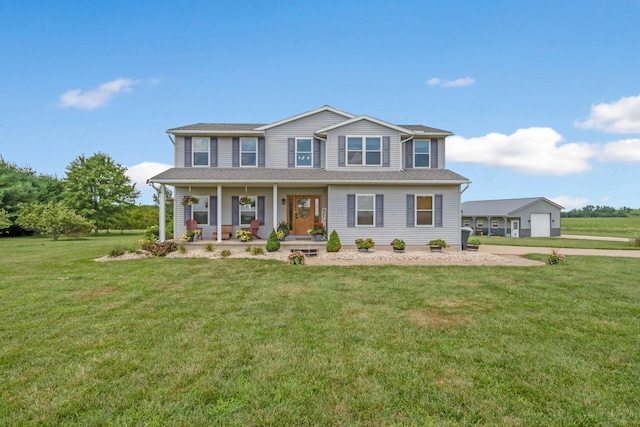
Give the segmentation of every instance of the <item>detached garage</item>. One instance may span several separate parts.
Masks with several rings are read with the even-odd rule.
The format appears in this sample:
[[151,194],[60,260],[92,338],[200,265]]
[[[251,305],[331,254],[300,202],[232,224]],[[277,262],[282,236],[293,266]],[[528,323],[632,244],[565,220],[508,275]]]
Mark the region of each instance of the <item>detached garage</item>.
[[508,237],[544,237],[561,236],[561,211],[563,207],[543,197],[535,198],[508,199],[473,201],[464,202],[461,206],[462,214],[462,226],[471,227],[477,235],[490,235]]

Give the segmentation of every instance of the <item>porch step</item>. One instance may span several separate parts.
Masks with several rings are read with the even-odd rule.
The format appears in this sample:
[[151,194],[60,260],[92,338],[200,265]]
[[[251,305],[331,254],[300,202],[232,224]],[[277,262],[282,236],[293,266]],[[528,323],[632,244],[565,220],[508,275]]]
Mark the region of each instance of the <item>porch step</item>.
[[291,252],[294,252],[299,251],[306,255],[307,256],[317,256],[318,252],[318,249],[316,248],[291,248]]

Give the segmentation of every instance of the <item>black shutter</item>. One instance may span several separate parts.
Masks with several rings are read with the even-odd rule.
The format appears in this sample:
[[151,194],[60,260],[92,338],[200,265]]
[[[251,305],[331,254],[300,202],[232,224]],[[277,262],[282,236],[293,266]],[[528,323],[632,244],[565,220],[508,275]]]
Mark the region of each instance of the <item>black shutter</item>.
[[314,157],[313,162],[313,167],[316,168],[321,168],[321,142],[318,138],[314,138],[313,143],[314,143],[313,148],[313,153]]
[[185,144],[184,147],[184,167],[192,167],[192,137],[188,136],[187,135],[184,139]]
[[436,169],[434,168],[438,168],[438,140],[436,139],[431,139],[430,150],[430,167]]
[[209,224],[214,226],[217,225],[217,196],[210,196],[209,201]]
[[233,139],[232,137],[232,167],[239,167],[240,165],[240,144],[239,139],[238,137],[234,137]]
[[407,207],[406,212],[406,226],[409,227],[415,227],[415,195],[413,194],[407,194],[406,199],[406,203]]
[[288,167],[291,168],[295,167],[295,138],[288,138]]
[[356,222],[355,219],[356,214],[355,209],[355,194],[347,194],[347,227],[355,227]]
[[239,225],[239,197],[237,196],[232,196],[232,225],[237,226]]
[[376,194],[375,199],[375,227],[384,227],[384,220],[383,218],[384,214],[384,194]]
[[260,225],[265,225],[265,197],[263,196],[258,196],[257,200],[258,206],[257,205],[258,211],[258,218],[256,218],[260,221]]
[[260,167],[264,168],[266,163],[265,161],[266,157],[265,146],[265,138],[263,137],[259,137],[258,140],[257,148],[258,152],[258,167]]
[[338,136],[338,166],[345,166],[346,153],[345,151],[346,141],[346,137],[344,136]]
[[412,140],[405,142],[405,169],[409,169],[413,168],[413,140]]
[[436,194],[434,198],[434,209],[435,213],[434,218],[434,226],[437,227],[443,227],[443,198],[442,194]]
[[390,167],[390,138],[389,136],[385,136],[384,135],[382,143],[383,141],[382,166],[385,167]]
[[210,142],[210,167],[218,167],[218,138],[216,137],[211,137]]

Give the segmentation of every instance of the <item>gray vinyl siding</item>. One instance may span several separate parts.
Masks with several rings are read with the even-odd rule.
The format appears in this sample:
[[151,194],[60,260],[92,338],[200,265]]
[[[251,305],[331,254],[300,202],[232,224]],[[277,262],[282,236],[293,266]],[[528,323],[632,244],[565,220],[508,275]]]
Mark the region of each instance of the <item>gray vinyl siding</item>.
[[[354,239],[371,237],[378,245],[388,245],[395,238],[401,238],[409,245],[426,245],[431,239],[443,239],[454,248],[460,246],[460,201],[459,188],[455,186],[407,186],[403,187],[389,186],[339,186],[333,185],[329,187],[329,209],[328,231],[337,230],[343,245],[354,245]],[[407,227],[406,220],[406,194],[443,194],[443,227]],[[348,227],[347,202],[347,194],[382,194],[384,198],[384,227]]]
[[[327,154],[327,163],[326,168],[330,170],[338,169],[343,171],[346,170],[397,170],[401,169],[400,134],[395,130],[364,120],[363,120],[329,131],[327,135],[327,142],[326,146]],[[338,166],[338,136],[352,136],[388,136],[390,139],[390,158],[389,167],[381,166],[351,166],[347,165],[343,166]]]
[[[306,117],[268,129],[265,134],[266,140],[266,167],[271,168],[288,168],[288,138],[305,137],[314,139],[314,131],[347,119],[343,116],[329,111],[324,111],[314,115]],[[321,141],[321,167],[324,167],[324,158],[325,146],[324,141]]]

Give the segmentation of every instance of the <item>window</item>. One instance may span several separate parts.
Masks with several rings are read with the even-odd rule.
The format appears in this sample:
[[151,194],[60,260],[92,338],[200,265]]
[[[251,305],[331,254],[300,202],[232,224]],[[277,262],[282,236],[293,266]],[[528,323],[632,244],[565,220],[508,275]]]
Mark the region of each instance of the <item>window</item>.
[[430,140],[414,140],[414,167],[418,168],[422,167],[426,168],[430,167]]
[[492,220],[491,225],[492,228],[498,228],[499,225],[498,220]]
[[463,226],[468,227],[470,226],[470,220],[468,219],[464,219],[463,224]]
[[433,201],[433,195],[416,195],[415,205],[416,207],[416,226],[433,226],[434,224],[433,220],[434,216]]
[[296,138],[296,166],[306,167],[310,167],[313,165],[312,144],[312,139],[308,138]]
[[239,222],[240,226],[249,226],[251,222],[257,218],[257,196],[240,196],[240,201],[239,210],[240,220]]
[[192,140],[192,146],[193,166],[209,166],[209,138],[203,138],[194,137]]
[[476,222],[476,226],[479,228],[485,227],[484,226],[483,220],[479,220]]
[[257,166],[257,138],[240,138],[240,166]]
[[356,195],[356,226],[375,226],[375,195]]
[[208,204],[209,198],[208,196],[197,196],[199,202],[192,205],[192,219],[196,220],[199,225],[208,225],[209,221],[209,208]]
[[350,136],[347,139],[347,165],[381,165],[382,151],[381,137],[372,137]]

